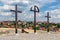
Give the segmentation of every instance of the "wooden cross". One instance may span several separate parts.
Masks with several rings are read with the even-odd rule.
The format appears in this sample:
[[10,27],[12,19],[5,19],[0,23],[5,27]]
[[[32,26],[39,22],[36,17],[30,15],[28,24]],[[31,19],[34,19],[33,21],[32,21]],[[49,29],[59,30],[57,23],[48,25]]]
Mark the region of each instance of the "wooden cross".
[[9,11],[15,12],[15,33],[17,33],[17,25],[18,27],[17,18],[17,14],[18,12],[21,13],[23,12],[17,10],[17,5],[15,5],[15,10],[11,10]]
[[52,18],[49,16],[49,12],[47,12],[47,16],[44,17],[47,17],[47,28],[48,26],[47,32],[49,32],[49,18]]
[[35,12],[34,13],[34,33],[36,33],[36,12],[39,12],[39,8],[35,5],[34,4],[34,8],[33,10],[31,6],[30,12],[31,11]]

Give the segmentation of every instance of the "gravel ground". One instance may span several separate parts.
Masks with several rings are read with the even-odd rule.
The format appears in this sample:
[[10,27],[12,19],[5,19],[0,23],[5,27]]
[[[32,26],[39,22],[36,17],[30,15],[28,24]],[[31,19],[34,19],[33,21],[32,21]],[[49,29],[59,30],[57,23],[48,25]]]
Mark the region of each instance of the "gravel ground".
[[33,33],[33,30],[25,30],[29,32],[28,34],[26,33],[21,33],[20,29],[18,30],[18,34],[15,34],[14,29],[13,30],[11,29],[4,29],[0,29],[2,31],[3,30],[3,32],[6,30],[10,31],[9,32],[8,34],[4,34],[0,35],[0,40],[60,40],[60,33],[52,32],[46,33],[48,32],[42,31],[38,30],[40,31],[37,31],[37,33]]
[[0,40],[60,40],[60,34],[53,33],[49,33],[43,32],[45,33],[27,33],[29,34],[24,33],[12,34],[1,35],[0,38]]

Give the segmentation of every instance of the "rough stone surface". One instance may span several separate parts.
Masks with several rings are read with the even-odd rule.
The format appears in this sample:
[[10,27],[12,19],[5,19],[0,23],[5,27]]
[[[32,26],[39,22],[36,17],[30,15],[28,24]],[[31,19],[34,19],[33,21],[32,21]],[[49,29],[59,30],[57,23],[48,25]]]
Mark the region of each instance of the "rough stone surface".
[[60,34],[52,33],[28,33],[30,34],[23,33],[19,33],[17,34],[10,34],[2,35],[0,36],[0,40],[60,40]]

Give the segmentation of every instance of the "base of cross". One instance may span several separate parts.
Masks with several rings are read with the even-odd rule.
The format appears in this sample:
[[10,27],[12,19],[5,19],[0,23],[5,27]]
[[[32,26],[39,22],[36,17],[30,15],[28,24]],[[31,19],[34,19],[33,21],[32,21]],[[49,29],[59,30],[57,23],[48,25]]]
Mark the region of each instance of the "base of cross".
[[47,32],[49,32],[49,28],[47,28]]
[[30,33],[26,31],[25,32],[24,28],[22,28],[21,33]]

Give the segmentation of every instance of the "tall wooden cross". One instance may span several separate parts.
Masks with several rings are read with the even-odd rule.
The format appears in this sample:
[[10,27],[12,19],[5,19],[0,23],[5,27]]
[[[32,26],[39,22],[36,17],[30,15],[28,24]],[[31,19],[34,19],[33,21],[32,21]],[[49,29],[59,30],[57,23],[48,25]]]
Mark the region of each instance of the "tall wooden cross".
[[52,18],[49,16],[49,12],[47,12],[47,16],[44,17],[47,17],[47,32],[49,32],[49,18]]
[[15,10],[11,10],[9,11],[15,12],[15,33],[17,33],[17,25],[18,27],[17,18],[17,14],[18,12],[21,13],[23,12],[17,10],[17,5],[15,5]]
[[34,13],[34,33],[36,33],[36,12],[39,12],[39,8],[35,5],[34,4],[34,9],[31,7],[30,11],[33,11]]

